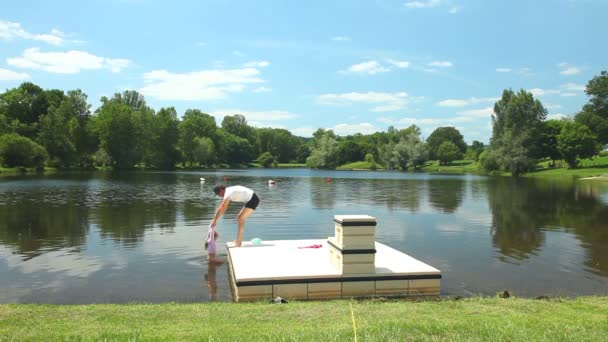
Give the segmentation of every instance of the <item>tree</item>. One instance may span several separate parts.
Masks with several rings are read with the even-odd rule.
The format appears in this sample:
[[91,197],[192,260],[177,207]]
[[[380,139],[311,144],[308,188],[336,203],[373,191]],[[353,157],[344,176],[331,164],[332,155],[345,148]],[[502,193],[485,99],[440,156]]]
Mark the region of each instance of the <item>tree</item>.
[[49,105],[45,91],[35,84],[28,82],[24,82],[17,88],[11,89],[0,95],[0,111],[11,124],[11,131],[27,137],[34,140],[37,136],[39,128],[38,124],[42,116],[47,114]]
[[552,161],[550,165],[555,166],[555,161],[561,159],[561,155],[558,149],[558,137],[561,132],[564,125],[565,121],[561,120],[548,120],[543,123],[540,140],[541,151],[543,152],[540,158],[548,158]]
[[604,118],[594,112],[587,111],[583,110],[575,115],[574,119],[576,122],[584,125],[591,129],[594,134],[598,137],[598,141],[604,146],[608,144],[608,118]]
[[529,151],[526,147],[524,141],[530,141],[526,134],[517,134],[512,131],[506,131],[497,142],[497,146],[492,152],[492,156],[496,161],[500,167],[506,171],[511,173],[513,177],[517,177],[521,174],[533,170],[537,161],[529,156]]
[[78,89],[69,91],[65,97],[62,92],[56,91],[47,92],[54,100],[48,100],[50,102],[61,99],[57,107],[51,106],[48,113],[41,118],[39,140],[45,147],[54,164],[63,167],[68,167],[77,164],[83,167],[92,165],[92,159],[91,154],[96,150],[98,142],[94,134],[91,129],[91,119],[90,106],[87,102],[87,95]]
[[456,128],[447,126],[449,127],[440,127],[434,130],[431,134],[427,139],[427,146],[429,153],[430,158],[433,160],[438,159],[438,149],[441,144],[446,141],[450,141],[457,147],[461,154],[463,154],[466,152],[467,146],[462,135]]
[[218,129],[217,133],[218,137],[218,142],[216,145],[218,153],[217,154],[219,160],[225,163],[232,165],[247,163],[254,159],[254,147],[248,140],[230,133],[222,129]]
[[245,116],[238,114],[233,115],[228,115],[224,117],[222,121],[221,126],[225,131],[232,134],[245,139],[249,141],[252,145],[255,144],[255,132],[254,128],[248,125]]
[[365,157],[365,161],[368,163],[370,163],[370,169],[372,170],[376,170],[378,167],[373,155],[374,154],[368,153]]
[[151,154],[153,157],[150,163],[162,169],[172,169],[179,160],[179,154],[177,147],[179,136],[179,122],[177,118],[177,113],[174,107],[170,107],[168,108],[162,108],[157,114],[153,116],[152,129],[153,133],[152,140],[152,149]]
[[39,140],[46,149],[53,164],[60,167],[67,167],[71,165],[76,156],[76,147],[70,133],[69,123],[72,118],[67,102],[62,102],[59,108],[51,107],[48,114],[42,117],[40,124],[41,127],[39,136]]
[[44,148],[28,138],[19,135],[15,133],[11,133],[0,136],[0,163],[6,167],[35,167],[39,169],[43,169],[47,154]]
[[279,162],[285,163],[293,161],[297,159],[297,154],[300,146],[304,144],[302,139],[293,135],[287,129],[265,128],[262,128],[255,130],[257,153],[261,154],[265,152],[269,152],[276,157]]
[[265,152],[259,156],[257,160],[262,166],[266,168],[270,167],[277,162],[274,156],[269,152]]
[[404,139],[407,153],[409,157],[409,164],[412,168],[416,169],[420,165],[421,165],[428,160],[428,153],[427,148],[424,142],[420,138],[419,134],[414,134],[410,134]]
[[197,109],[188,109],[185,113],[181,123],[179,125],[179,139],[178,146],[184,158],[184,163],[187,162],[191,164],[195,161],[194,155],[194,151],[197,145],[195,138],[207,137],[212,139],[215,146],[219,146],[219,139],[217,135],[217,127],[214,116],[204,113]]
[[115,101],[106,101],[100,108],[95,120],[95,129],[99,136],[101,146],[113,160],[113,167],[120,169],[132,168],[142,157],[138,154],[137,143],[137,126],[135,122],[134,114],[135,110],[129,105]]
[[[547,111],[538,100],[534,99],[533,95],[522,89],[517,94],[510,90],[504,90],[500,100],[495,103],[492,118],[493,129],[489,152],[486,157],[496,162],[500,168],[511,172],[514,177],[522,173],[533,169],[536,161],[542,153],[539,142],[542,123],[546,119]],[[491,166],[494,163],[486,163]]]
[[363,149],[351,139],[346,138],[346,139],[339,141],[339,164],[346,164],[352,162],[361,161],[365,155]]
[[598,154],[600,150],[600,145],[597,138],[587,126],[580,124],[576,122],[566,121],[561,132],[557,137],[557,147],[562,157],[568,164],[570,168],[575,168],[578,164],[579,159],[592,157]]
[[446,165],[453,161],[461,158],[462,154],[459,148],[452,142],[446,140],[439,146],[436,152],[436,156],[439,161],[439,165]]
[[590,98],[588,103],[584,105],[582,111],[575,116],[575,121],[588,126],[597,137],[602,146],[608,144],[608,71],[602,71],[600,75],[596,76],[587,83],[585,91]]
[[306,161],[307,166],[314,168],[333,169],[338,166],[339,144],[336,139],[332,137],[333,133],[332,131],[325,131],[323,135],[314,139],[316,142],[309,156]]
[[408,147],[405,139],[401,139],[393,148],[392,153],[392,160],[395,165],[399,168],[403,170],[407,170],[409,161]]
[[393,170],[398,164],[394,157],[393,151],[396,144],[394,142],[390,142],[382,145],[378,148],[378,153],[379,159],[385,170]]
[[479,155],[484,151],[485,147],[483,143],[476,140],[472,142],[471,146],[468,146],[464,157],[470,160],[478,161],[479,159]]
[[207,137],[200,137],[195,139],[196,145],[194,149],[194,155],[193,153],[194,161],[201,165],[209,165],[213,162],[215,155],[215,145],[211,139]]

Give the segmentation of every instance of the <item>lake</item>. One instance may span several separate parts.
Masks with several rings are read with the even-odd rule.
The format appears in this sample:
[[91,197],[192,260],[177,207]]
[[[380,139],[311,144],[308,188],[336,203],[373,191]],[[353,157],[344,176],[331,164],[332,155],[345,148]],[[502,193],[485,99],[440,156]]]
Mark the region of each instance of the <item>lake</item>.
[[[202,244],[219,199],[213,195],[212,187],[227,177],[227,185],[242,185],[255,189],[261,200],[259,208],[247,221],[244,239],[259,238],[263,240],[325,238],[334,234],[333,216],[337,214],[366,214],[378,218],[377,240],[442,270],[442,295],[457,296],[493,295],[505,289],[518,296],[530,297],[541,296],[608,295],[608,182],[498,178],[470,175],[443,175],[419,173],[356,171],[323,171],[303,169],[253,169],[189,172],[107,172],[12,176],[0,177],[0,303],[98,303],[231,301],[231,296],[226,263],[208,263]],[[218,225],[220,259],[226,256],[225,242],[236,238],[236,215],[242,207],[234,202]]]

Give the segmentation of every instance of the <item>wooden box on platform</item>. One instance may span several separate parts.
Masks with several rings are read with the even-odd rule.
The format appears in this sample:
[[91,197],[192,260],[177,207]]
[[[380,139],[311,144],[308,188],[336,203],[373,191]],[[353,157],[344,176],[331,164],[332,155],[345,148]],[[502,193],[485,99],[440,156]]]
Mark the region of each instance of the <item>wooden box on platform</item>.
[[330,263],[335,267],[339,273],[351,275],[360,274],[375,274],[375,230],[377,221],[374,217],[363,215],[334,215],[335,229],[335,236],[328,238],[329,252]]

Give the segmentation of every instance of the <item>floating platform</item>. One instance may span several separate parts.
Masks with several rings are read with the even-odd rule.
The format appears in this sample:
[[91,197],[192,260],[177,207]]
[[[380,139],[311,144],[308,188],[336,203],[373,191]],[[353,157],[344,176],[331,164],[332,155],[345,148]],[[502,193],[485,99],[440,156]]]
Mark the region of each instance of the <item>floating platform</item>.
[[[344,249],[345,243],[358,243],[358,238],[339,237],[345,227],[353,228],[358,235],[369,235],[369,222],[361,224],[362,214],[352,216],[336,216],[336,236],[328,239],[266,241],[257,245],[245,241],[241,247],[228,247],[229,268],[233,297],[236,302],[273,299],[279,296],[286,299],[295,299],[304,300],[383,296],[440,296],[441,271],[404,253],[372,240],[372,244],[362,244],[359,249]],[[349,217],[355,217],[358,222],[349,223]]]

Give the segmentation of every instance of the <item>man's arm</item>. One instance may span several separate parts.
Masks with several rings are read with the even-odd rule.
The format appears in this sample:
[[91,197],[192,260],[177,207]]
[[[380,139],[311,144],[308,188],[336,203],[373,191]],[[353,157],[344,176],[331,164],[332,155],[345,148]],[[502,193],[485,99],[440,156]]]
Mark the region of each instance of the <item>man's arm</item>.
[[218,220],[219,220],[226,210],[228,208],[230,201],[228,198],[225,198],[222,202],[218,208],[212,221],[211,222],[211,226],[214,227],[216,226]]

